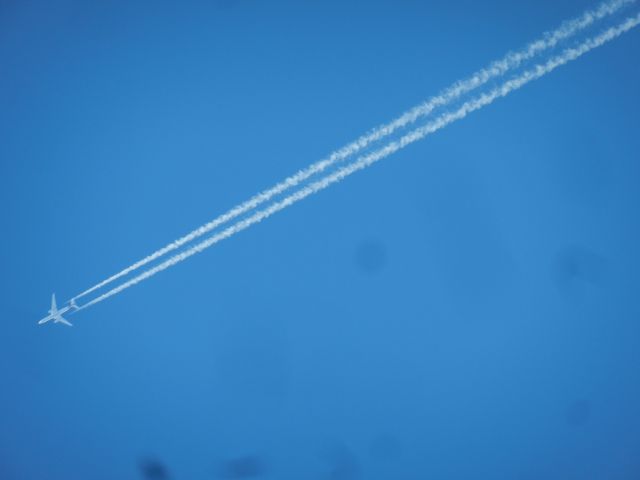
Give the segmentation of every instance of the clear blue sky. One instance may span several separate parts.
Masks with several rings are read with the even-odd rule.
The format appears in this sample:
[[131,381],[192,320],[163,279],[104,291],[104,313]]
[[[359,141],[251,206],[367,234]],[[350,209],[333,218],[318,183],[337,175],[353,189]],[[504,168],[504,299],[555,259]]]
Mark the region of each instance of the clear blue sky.
[[209,0],[178,2],[0,1],[0,292],[0,480],[205,479],[263,477],[282,479],[635,479],[640,471],[640,215],[639,111],[640,31],[632,32],[365,171],[174,268],[75,316],[75,328],[37,327],[54,290],[61,302],[426,98],[596,3],[592,1],[437,0],[309,1]]

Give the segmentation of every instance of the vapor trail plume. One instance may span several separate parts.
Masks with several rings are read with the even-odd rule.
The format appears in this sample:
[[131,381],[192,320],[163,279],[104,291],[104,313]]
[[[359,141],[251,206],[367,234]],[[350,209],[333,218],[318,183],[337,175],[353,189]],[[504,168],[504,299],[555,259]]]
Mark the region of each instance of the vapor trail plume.
[[255,224],[307,197],[322,190],[356,172],[439,130],[456,121],[464,118],[469,114],[486,106],[529,83],[551,72],[561,66],[616,38],[640,24],[640,12],[616,26],[586,40],[578,46],[564,50],[561,54],[546,61],[505,82],[500,86],[465,103],[456,111],[443,114],[438,118],[392,142],[381,149],[360,158],[354,162],[319,180],[309,184],[283,199],[227,228],[221,232],[176,255],[83,305],[80,310],[94,305],[170,267]]
[[430,114],[434,109],[446,105],[467,93],[485,84],[491,79],[501,76],[544,51],[555,47],[562,41],[573,36],[602,19],[615,13],[624,7],[636,2],[636,0],[611,0],[601,4],[595,9],[586,11],[580,16],[565,22],[555,30],[545,33],[537,40],[518,51],[509,53],[501,59],[493,62],[465,79],[457,82],[437,95],[406,112],[391,122],[378,127],[349,144],[334,152],[324,159],[314,163],[270,188],[254,196],[211,221],[120,271],[74,297],[74,301],[85,296],[175,250],[239,216],[252,210],[276,196],[298,185],[311,177],[348,158],[370,145],[405,127]]

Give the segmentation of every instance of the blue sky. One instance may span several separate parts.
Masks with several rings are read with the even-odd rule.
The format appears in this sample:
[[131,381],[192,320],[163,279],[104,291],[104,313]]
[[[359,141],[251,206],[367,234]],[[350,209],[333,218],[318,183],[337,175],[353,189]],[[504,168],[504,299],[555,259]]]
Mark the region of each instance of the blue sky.
[[3,233],[0,240],[3,329],[0,351],[0,479],[142,479],[144,462],[160,462],[171,479],[245,478],[252,472],[268,478],[631,479],[640,471],[639,291],[640,179],[638,123],[640,35],[636,30],[372,167],[152,279],[77,315],[74,329],[36,327],[54,291],[65,300],[442,89],[595,4],[587,1],[469,1],[267,2],[230,0],[189,2],[3,2],[0,6],[0,171]]

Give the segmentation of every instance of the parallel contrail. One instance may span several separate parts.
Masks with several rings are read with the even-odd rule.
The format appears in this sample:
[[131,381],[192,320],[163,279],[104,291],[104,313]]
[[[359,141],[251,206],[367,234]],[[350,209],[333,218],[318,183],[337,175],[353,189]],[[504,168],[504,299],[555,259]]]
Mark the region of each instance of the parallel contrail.
[[553,57],[543,64],[538,65],[520,75],[505,82],[500,86],[464,104],[456,111],[444,114],[436,119],[392,142],[383,148],[365,156],[327,176],[304,187],[283,199],[245,219],[239,221],[221,232],[174,256],[164,262],[86,303],[79,308],[82,309],[94,305],[192,256],[229,237],[307,197],[322,190],[354,173],[443,128],[453,122],[465,118],[468,114],[492,103],[497,99],[505,96],[530,82],[543,76],[561,66],[616,38],[640,24],[640,12],[636,16],[628,18],[622,23],[588,39],[576,47],[564,50],[560,55]]
[[624,7],[636,2],[636,0],[609,0],[592,10],[588,10],[578,17],[565,22],[554,31],[544,33],[540,38],[517,52],[509,53],[501,59],[478,71],[466,79],[457,82],[434,97],[408,111],[389,123],[380,126],[331,154],[326,158],[311,165],[270,188],[254,196],[211,221],[187,234],[74,297],[73,301],[83,297],[132,272],[207,233],[237,217],[252,210],[276,196],[298,185],[302,182],[353,155],[375,142],[431,113],[434,109],[446,105],[463,95],[481,86],[494,78],[501,76],[544,51],[555,47],[562,41],[589,27],[598,21],[617,12]]

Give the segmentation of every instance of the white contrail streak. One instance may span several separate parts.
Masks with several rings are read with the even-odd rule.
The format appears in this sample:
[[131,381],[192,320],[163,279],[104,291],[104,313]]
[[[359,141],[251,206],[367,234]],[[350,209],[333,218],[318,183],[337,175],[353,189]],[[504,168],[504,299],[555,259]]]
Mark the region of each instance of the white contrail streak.
[[557,68],[616,38],[640,24],[640,13],[594,37],[588,39],[576,47],[564,50],[560,55],[553,57],[546,62],[526,71],[520,75],[505,82],[500,86],[465,103],[456,111],[444,114],[423,126],[416,129],[381,149],[360,158],[354,162],[319,180],[305,186],[294,193],[245,219],[241,220],[219,233],[176,255],[130,280],[95,298],[81,307],[83,309],[102,301],[190,257],[268,217],[309,196],[320,191],[352,174],[445,127],[451,123],[464,118],[470,113],[486,106],[529,83],[551,72]]
[[471,91],[519,66],[544,51],[555,47],[562,41],[589,27],[598,21],[637,1],[635,0],[610,0],[591,10],[586,11],[580,16],[565,22],[555,30],[544,34],[538,39],[517,52],[508,53],[505,57],[476,72],[468,78],[457,82],[434,97],[406,112],[391,122],[378,127],[349,144],[331,154],[326,158],[311,165],[235,207],[206,224],[196,229],[74,297],[74,301],[85,296],[169,253],[239,216],[252,210],[276,196],[298,185],[302,182],[351,156],[377,141],[431,113],[434,109],[448,104],[462,95]]

